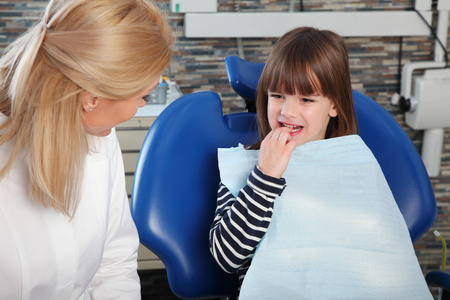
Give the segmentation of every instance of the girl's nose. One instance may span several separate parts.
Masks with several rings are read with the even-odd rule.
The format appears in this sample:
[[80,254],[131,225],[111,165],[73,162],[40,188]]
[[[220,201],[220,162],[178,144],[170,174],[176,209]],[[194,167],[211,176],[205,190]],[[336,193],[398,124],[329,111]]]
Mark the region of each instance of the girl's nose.
[[281,112],[282,115],[286,117],[292,118],[297,116],[298,114],[298,109],[295,104],[295,101],[289,100],[291,99],[286,99],[286,101],[284,101]]

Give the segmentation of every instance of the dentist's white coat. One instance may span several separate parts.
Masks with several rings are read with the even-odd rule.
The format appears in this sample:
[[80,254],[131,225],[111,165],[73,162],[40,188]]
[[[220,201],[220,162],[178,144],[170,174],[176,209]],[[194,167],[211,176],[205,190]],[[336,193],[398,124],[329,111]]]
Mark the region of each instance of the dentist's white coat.
[[[0,300],[29,299],[63,300],[68,299],[140,299],[140,286],[137,271],[137,252],[139,241],[135,225],[131,217],[125,186],[123,161],[114,129],[109,136],[100,138],[94,137],[97,151],[87,156],[81,203],[72,220],[50,208],[45,208],[33,202],[29,197],[28,174],[25,162],[21,163],[0,181]],[[0,165],[3,165],[9,154],[9,143],[0,147]],[[4,122],[4,116],[0,114],[0,123]]]

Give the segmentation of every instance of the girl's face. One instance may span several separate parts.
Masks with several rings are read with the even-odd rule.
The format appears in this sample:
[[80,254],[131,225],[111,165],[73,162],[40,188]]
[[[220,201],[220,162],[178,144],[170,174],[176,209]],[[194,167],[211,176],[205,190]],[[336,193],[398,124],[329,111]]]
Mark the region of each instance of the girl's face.
[[272,130],[279,127],[288,127],[292,129],[290,133],[292,142],[299,146],[312,141],[324,139],[326,131],[330,118],[337,116],[337,110],[331,100],[318,94],[310,95],[299,95],[301,94],[290,95],[278,92],[268,91],[268,104],[267,117]]
[[[128,99],[122,100],[112,100],[100,97],[96,97],[85,100],[87,108],[92,108],[92,112],[87,109],[83,110],[83,124],[87,133],[96,136],[107,136],[111,131],[111,129],[117,125],[130,119],[135,115],[139,107],[143,107],[146,103],[145,98],[158,84],[160,80],[157,80],[149,85],[138,94]],[[84,97],[90,97],[90,93],[86,93]]]

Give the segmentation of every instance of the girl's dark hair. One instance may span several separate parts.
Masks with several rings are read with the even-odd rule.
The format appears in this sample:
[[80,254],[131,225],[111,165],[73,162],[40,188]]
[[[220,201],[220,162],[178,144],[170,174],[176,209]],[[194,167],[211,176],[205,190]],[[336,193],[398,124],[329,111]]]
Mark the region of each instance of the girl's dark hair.
[[330,120],[326,133],[325,138],[337,137],[357,133],[357,123],[353,103],[347,48],[342,37],[332,31],[315,29],[310,27],[299,27],[285,34],[276,42],[264,68],[258,85],[256,106],[258,117],[260,141],[253,145],[251,149],[259,149],[261,142],[271,130],[267,116],[268,90],[290,94],[296,94],[309,95],[318,93],[332,100],[337,109],[338,115]]

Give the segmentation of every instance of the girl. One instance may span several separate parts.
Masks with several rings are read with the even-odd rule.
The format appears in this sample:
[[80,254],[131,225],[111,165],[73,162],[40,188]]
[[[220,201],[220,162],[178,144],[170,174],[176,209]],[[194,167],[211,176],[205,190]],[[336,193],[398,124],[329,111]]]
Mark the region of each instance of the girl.
[[140,286],[137,268],[138,235],[130,213],[126,191],[122,158],[114,126],[133,117],[139,107],[145,104],[146,95],[155,87],[171,59],[172,33],[164,17],[155,5],[146,0],[51,0],[48,5],[42,20],[8,47],[0,62],[0,242],[2,249],[0,260],[0,299],[140,299]]
[[219,265],[227,272],[237,272],[242,283],[240,299],[306,299],[367,298],[390,299],[401,297],[422,299],[431,298],[413,250],[406,225],[378,164],[370,151],[357,134],[357,126],[353,104],[347,51],[344,40],[333,32],[304,27],[292,30],[279,39],[268,59],[259,82],[257,94],[257,107],[260,141],[249,148],[219,149],[219,165],[221,181],[215,218],[210,231],[210,250]]

